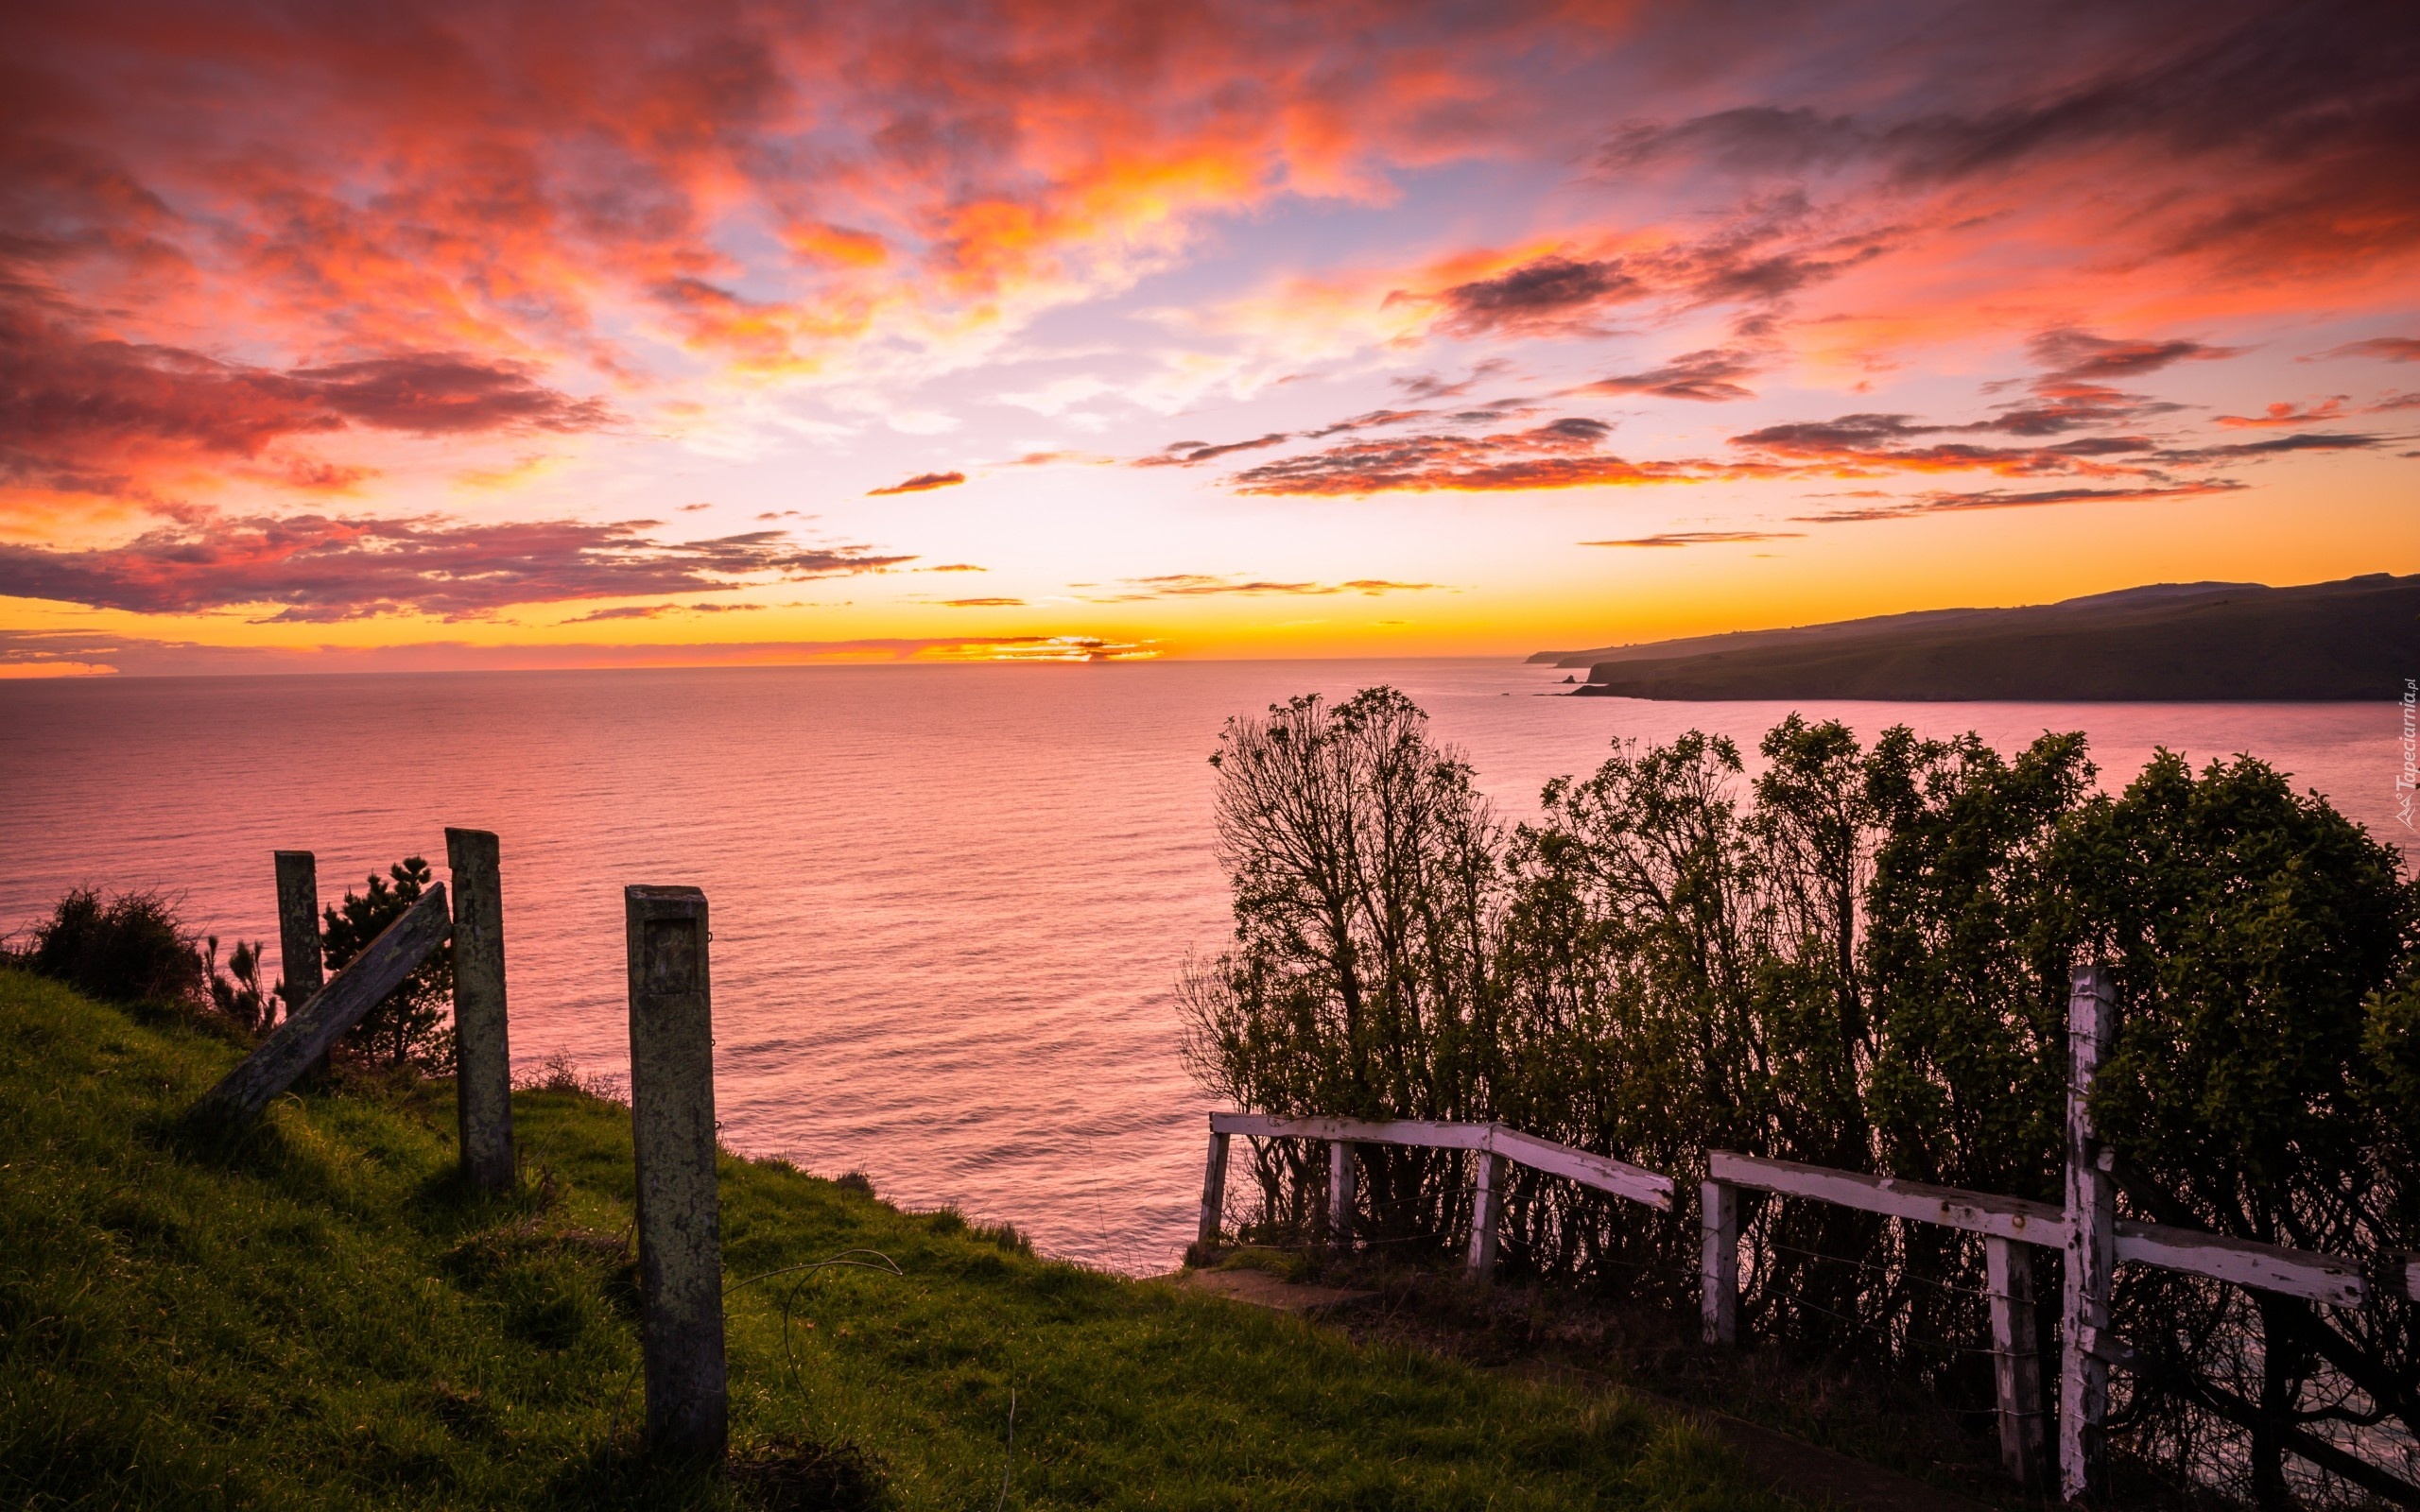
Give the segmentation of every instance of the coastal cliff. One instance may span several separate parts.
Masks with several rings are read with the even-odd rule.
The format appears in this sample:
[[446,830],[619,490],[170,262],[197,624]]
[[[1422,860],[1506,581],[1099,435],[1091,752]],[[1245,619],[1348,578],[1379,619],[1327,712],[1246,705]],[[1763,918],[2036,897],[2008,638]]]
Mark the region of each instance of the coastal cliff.
[[1833,698],[1891,700],[2190,701],[2342,701],[2395,699],[2420,669],[2420,576],[2377,575],[2287,588],[2228,583],[2162,584],[2019,609],[1931,610],[1799,627],[1535,655],[1530,662],[1590,669],[1575,695],[1692,700]]

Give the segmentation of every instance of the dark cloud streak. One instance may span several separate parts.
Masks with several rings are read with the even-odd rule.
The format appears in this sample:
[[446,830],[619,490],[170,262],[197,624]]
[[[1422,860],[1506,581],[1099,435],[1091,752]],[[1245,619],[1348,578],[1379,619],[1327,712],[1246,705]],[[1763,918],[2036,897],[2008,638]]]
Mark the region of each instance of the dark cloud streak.
[[480,617],[515,605],[732,590],[743,579],[796,580],[878,572],[914,559],[853,545],[805,546],[781,531],[756,531],[696,541],[669,542],[648,534],[653,522],[596,523],[565,520],[469,524],[435,516],[376,520],[302,514],[284,517],[216,518],[151,530],[120,546],[78,550],[0,543],[0,594],[147,613],[189,613],[273,605],[277,622],[334,622],[407,611],[456,619]]
[[1754,399],[1754,392],[1734,380],[1752,375],[1758,369],[1753,353],[1737,349],[1719,348],[1685,353],[1659,368],[1634,374],[1607,377],[1584,386],[1582,391],[1612,395],[1635,394],[1714,403]]

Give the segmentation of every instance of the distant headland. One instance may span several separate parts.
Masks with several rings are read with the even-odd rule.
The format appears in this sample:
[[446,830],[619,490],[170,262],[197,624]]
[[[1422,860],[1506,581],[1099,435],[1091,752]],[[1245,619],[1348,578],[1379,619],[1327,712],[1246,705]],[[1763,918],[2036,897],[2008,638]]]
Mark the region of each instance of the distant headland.
[[2280,588],[2238,583],[2156,584],[2038,606],[1927,610],[1774,630],[1740,632],[1586,650],[1537,652],[1529,662],[1589,670],[1574,695],[1691,700],[1839,698],[1921,701],[2350,701],[2399,699],[2407,679],[2420,675],[2420,576],[2372,574],[2339,581]]

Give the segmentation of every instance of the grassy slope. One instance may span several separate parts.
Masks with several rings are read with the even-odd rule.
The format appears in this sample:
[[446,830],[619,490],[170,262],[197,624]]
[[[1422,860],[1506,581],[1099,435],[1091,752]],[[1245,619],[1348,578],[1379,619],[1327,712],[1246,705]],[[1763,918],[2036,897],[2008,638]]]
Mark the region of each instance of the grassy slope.
[[[452,1182],[448,1090],[286,1099],[243,1142],[213,1144],[182,1131],[174,1115],[233,1061],[237,1047],[176,1022],[142,1021],[32,978],[0,971],[0,1503],[39,1506],[732,1505],[765,1497],[694,1472],[650,1469],[628,1452],[639,1402],[628,1260],[629,1139],[624,1110],[573,1092],[520,1093],[515,1117],[531,1179],[510,1199],[468,1197]],[[1011,1387],[1017,1394],[1011,1506],[1298,1507],[1765,1507],[1728,1456],[1696,1431],[1625,1402],[1504,1381],[1409,1349],[1356,1347],[1330,1330],[1026,1256],[943,1215],[908,1215],[785,1165],[724,1160],[726,1268],[734,1280],[863,1246],[895,1259],[904,1277],[846,1268],[740,1289],[730,1297],[734,1436],[743,1460],[803,1445],[862,1449],[886,1505],[988,1507],[999,1494]]]

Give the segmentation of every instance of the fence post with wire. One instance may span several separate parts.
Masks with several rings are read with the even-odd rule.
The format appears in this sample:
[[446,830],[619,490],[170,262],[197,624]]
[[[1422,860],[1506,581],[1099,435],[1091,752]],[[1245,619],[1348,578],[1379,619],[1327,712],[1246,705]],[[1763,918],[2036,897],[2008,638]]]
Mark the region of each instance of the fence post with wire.
[[493,832],[450,827],[444,832],[453,887],[454,996],[457,1105],[460,1167],[466,1178],[492,1193],[510,1189],[516,1177],[510,1099],[510,1074],[498,838]]
[[642,1340],[646,1391],[646,1435],[650,1451],[687,1457],[720,1458],[726,1448],[728,1408],[718,1203],[706,898],[696,887],[631,885],[625,888],[630,1013],[631,1121],[637,1185],[637,1234],[643,1299]]

